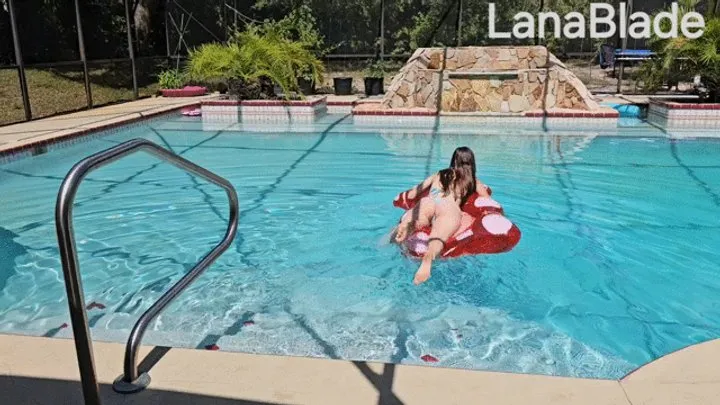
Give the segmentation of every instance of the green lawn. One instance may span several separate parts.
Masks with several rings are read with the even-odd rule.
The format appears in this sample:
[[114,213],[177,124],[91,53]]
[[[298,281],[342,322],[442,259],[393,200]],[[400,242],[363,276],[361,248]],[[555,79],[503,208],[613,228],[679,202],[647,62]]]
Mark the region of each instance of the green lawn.
[[[83,77],[81,69],[74,68],[70,70],[50,69],[26,69],[29,95],[33,118],[39,118],[61,113],[82,109],[87,107]],[[94,106],[98,106],[132,99],[132,80],[129,69],[117,67],[110,68],[106,67],[94,68],[89,71],[91,79],[91,87]],[[13,69],[0,69],[0,126],[25,120],[17,70]],[[141,97],[153,95],[158,90],[151,72],[139,78],[139,93]]]

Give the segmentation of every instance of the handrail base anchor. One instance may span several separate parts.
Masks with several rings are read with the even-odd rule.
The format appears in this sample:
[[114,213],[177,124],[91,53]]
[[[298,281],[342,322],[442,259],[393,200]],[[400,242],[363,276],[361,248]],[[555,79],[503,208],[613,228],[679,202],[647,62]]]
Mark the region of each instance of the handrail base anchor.
[[124,380],[125,376],[121,375],[114,381],[112,387],[115,392],[122,394],[130,394],[139,392],[143,390],[149,386],[151,379],[148,373],[141,373],[135,381],[129,382]]

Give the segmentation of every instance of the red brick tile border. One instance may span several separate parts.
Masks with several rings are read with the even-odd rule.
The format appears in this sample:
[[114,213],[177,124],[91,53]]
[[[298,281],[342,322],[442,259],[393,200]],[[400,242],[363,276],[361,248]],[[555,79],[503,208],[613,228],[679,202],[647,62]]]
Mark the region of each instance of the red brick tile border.
[[354,110],[352,115],[373,116],[436,116],[438,111],[428,110],[414,110],[392,109],[386,110]]
[[327,106],[353,106],[357,105],[357,101],[327,101]]
[[575,112],[557,111],[531,111],[524,114],[525,117],[532,117],[539,118],[543,117],[552,118],[619,118],[619,112],[615,111],[612,112],[608,111],[579,111]]
[[720,110],[720,103],[684,103],[651,99],[650,103],[674,110]]
[[239,101],[235,100],[207,100],[201,102],[201,105],[218,106],[237,106],[239,105]]
[[[616,111],[608,111],[531,111],[527,112],[522,115],[514,115],[515,117],[522,116],[532,118],[544,117],[551,118],[618,118],[620,114]],[[390,116],[432,116],[439,115],[437,111],[426,109],[421,110],[401,109],[355,109],[352,115]],[[499,118],[508,117],[505,115],[496,115],[490,114],[486,116]]]
[[326,101],[326,97],[320,97],[317,99],[312,101],[300,100],[208,100],[200,102],[202,105],[217,106],[262,106],[266,107],[273,106],[307,107],[314,107]]

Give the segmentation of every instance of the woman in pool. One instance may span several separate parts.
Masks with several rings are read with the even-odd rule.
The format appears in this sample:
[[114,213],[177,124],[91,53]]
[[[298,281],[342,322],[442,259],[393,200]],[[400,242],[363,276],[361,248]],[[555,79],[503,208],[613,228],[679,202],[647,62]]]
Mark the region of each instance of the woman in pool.
[[431,275],[432,262],[445,246],[446,241],[462,227],[463,214],[460,207],[464,205],[468,197],[475,192],[475,182],[473,174],[468,166],[462,166],[458,168],[450,168],[442,170],[430,178],[430,195],[423,198],[410,210],[404,214],[395,232],[395,240],[399,243],[404,242],[408,235],[416,229],[431,225],[432,229],[428,241],[428,248],[423,257],[421,265],[413,278],[416,285],[427,281]]
[[[453,153],[449,168],[458,168],[465,167],[471,171],[473,183],[473,187],[479,195],[481,197],[490,197],[487,186],[477,179],[476,174],[476,166],[474,154],[470,148],[464,146],[462,147],[458,147]],[[438,174],[433,174],[415,187],[401,194],[404,195],[405,200],[413,200],[428,190]]]
[[[449,237],[464,231],[471,226],[474,220],[471,215],[460,211],[460,223],[449,235],[446,229],[438,229],[443,238],[438,240],[436,229],[434,224],[427,251],[423,259],[423,263],[415,276],[414,283],[419,284],[426,281],[430,276],[430,270],[432,261],[438,253],[442,251],[445,243]],[[474,154],[470,148],[463,146],[456,149],[451,157],[450,169],[463,169],[469,174],[471,195],[473,190],[481,197],[490,197],[489,188],[476,178],[476,166]],[[415,187],[399,195],[406,201],[416,200],[418,196],[422,195],[435,184],[439,181],[437,172]],[[420,217],[428,218],[429,208],[418,203],[415,210],[408,211],[403,218],[412,219],[414,215],[416,220]],[[403,230],[401,226],[391,233],[397,242],[405,240],[409,234],[408,229]],[[461,200],[464,203],[468,196]],[[422,227],[415,223],[416,228]],[[443,228],[445,224],[440,224]]]

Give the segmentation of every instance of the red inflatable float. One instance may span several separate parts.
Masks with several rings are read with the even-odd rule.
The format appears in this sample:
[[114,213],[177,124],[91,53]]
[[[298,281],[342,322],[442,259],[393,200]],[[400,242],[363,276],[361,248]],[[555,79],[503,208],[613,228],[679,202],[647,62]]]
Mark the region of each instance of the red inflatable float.
[[181,111],[182,116],[193,116],[191,117],[201,116],[201,109],[198,107],[195,107],[191,108],[186,108]]
[[[493,199],[474,193],[468,199],[462,208],[464,212],[472,216],[473,220],[471,224],[458,232],[446,242],[445,247],[440,256],[446,258],[468,255],[504,253],[513,249],[519,242],[521,238],[521,233],[518,227],[505,217],[502,206]],[[403,244],[409,255],[416,257],[422,257],[427,250],[429,236],[431,232],[431,226],[416,230]],[[419,200],[428,194],[428,191],[411,200],[407,196],[407,192],[403,192],[394,199],[393,206],[407,210],[412,209]],[[489,187],[488,194],[492,194]]]

